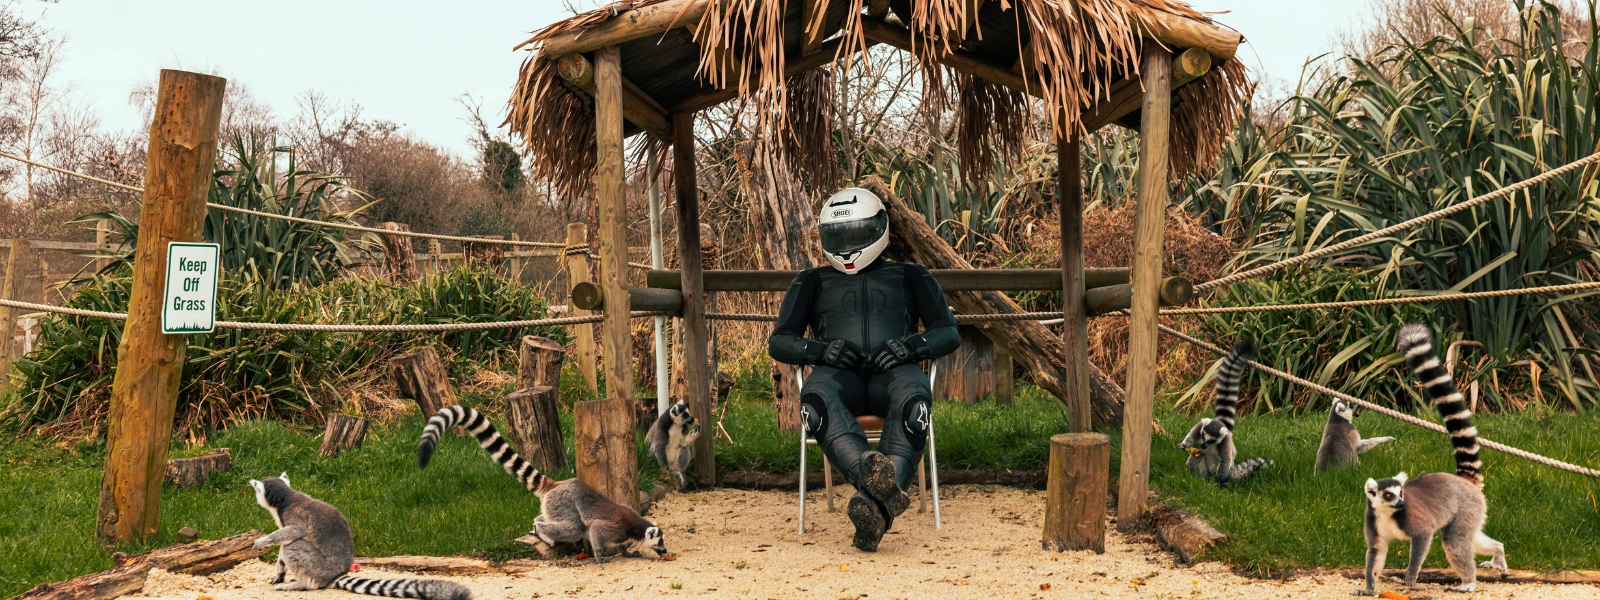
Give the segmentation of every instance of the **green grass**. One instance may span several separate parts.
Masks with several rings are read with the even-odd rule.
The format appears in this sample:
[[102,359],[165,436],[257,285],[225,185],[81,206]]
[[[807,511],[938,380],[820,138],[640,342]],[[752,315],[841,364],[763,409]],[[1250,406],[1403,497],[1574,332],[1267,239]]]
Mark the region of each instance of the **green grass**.
[[[1389,477],[1402,470],[1410,474],[1454,470],[1447,438],[1370,412],[1356,419],[1363,437],[1393,436],[1398,439],[1364,454],[1359,465],[1322,475],[1312,473],[1325,417],[1247,416],[1240,419],[1239,457],[1265,456],[1278,464],[1225,489],[1191,475],[1184,467],[1185,456],[1176,446],[1196,418],[1169,412],[1157,414],[1165,433],[1153,436],[1151,485],[1172,503],[1197,513],[1229,536],[1232,542],[1221,551],[1222,560],[1253,574],[1276,576],[1292,569],[1314,567],[1359,567],[1364,561],[1363,517],[1365,506],[1362,491],[1365,479]],[[1600,507],[1596,496],[1600,483],[1587,477],[1560,471],[1487,449],[1483,454],[1489,515],[1485,533],[1506,545],[1508,562],[1518,569],[1600,569]],[[1481,434],[1490,439],[1580,465],[1600,465],[1600,411],[1574,415],[1528,411],[1504,415],[1478,415],[1475,420]],[[1391,546],[1390,565],[1406,565],[1406,543]],[[1448,566],[1436,541],[1426,563],[1430,568]]]

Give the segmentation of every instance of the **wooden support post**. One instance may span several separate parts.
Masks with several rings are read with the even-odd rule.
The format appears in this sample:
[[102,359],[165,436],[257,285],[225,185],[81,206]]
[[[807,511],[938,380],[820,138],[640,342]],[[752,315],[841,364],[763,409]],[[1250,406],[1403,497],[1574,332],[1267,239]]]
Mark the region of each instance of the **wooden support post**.
[[[708,367],[708,336],[701,260],[700,223],[693,130],[694,117],[692,113],[673,114],[673,170],[682,290],[684,297],[684,308],[681,323],[683,330],[683,351],[685,358],[686,399],[690,406],[692,415],[703,424],[711,424],[711,378]],[[716,476],[713,442],[715,435],[701,435],[694,444],[693,474],[698,483],[715,486]]]
[[168,460],[166,468],[166,480],[179,487],[190,488],[200,485],[207,478],[214,473],[228,470],[231,465],[231,454],[227,448],[220,448],[208,455]]
[[626,218],[626,193],[623,169],[623,119],[621,107],[620,47],[609,46],[596,51],[594,70],[596,90],[595,113],[595,129],[597,137],[595,178],[596,198],[599,209],[599,243],[601,288],[609,302],[603,313],[602,334],[606,379],[605,397],[633,399],[632,345],[628,299],[628,250]]
[[[508,248],[510,254],[508,278],[514,282],[520,283],[524,263],[521,256],[523,246],[512,246]],[[520,241],[520,235],[514,232],[510,236],[511,241]]]
[[613,501],[637,510],[638,499],[635,424],[637,417],[633,398],[611,398],[610,399],[575,403],[574,407],[576,462],[578,478]]
[[429,239],[428,242],[431,266],[432,273],[439,273],[445,270],[442,245],[440,241],[436,239]]
[[[394,283],[404,285],[416,281],[419,277],[419,272],[415,263],[411,237],[392,235],[383,235],[382,241],[389,274]],[[383,222],[379,228],[391,231],[409,232],[411,228],[406,224],[391,222]]]
[[158,531],[161,486],[186,351],[185,336],[163,334],[161,322],[168,243],[200,241],[214,162],[226,79],[176,70],[161,70],[147,153],[140,226],[131,292],[111,395],[105,461],[97,522],[98,537],[106,543],[121,543],[149,537]]
[[[20,301],[26,283],[31,245],[28,240],[18,238],[12,240],[7,266],[6,277],[0,288],[0,299]],[[16,327],[16,317],[25,311],[21,309],[0,306],[0,396],[5,395],[9,385],[9,370],[15,350],[14,332]]]
[[367,428],[367,422],[364,418],[335,413],[327,415],[324,435],[319,451],[320,456],[334,458],[345,448],[357,448],[363,443]]
[[443,407],[457,405],[457,398],[441,359],[435,350],[431,347],[393,358],[388,363],[391,378],[396,386],[399,396],[416,401],[424,418],[429,418]]
[[1145,40],[1142,59],[1142,76],[1145,90],[1141,112],[1140,156],[1131,279],[1133,290],[1130,309],[1128,364],[1118,500],[1118,527],[1125,530],[1137,526],[1147,503],[1152,413],[1156,379],[1159,289],[1161,280],[1162,246],[1168,187],[1171,53],[1156,40]]
[[[559,387],[545,386],[520,388],[506,397],[506,418],[509,436],[515,447],[526,460],[542,471],[551,472],[565,469],[567,465],[558,407]],[[577,406],[587,406],[593,402],[582,402]]]
[[1065,347],[1062,372],[1063,388],[1068,397],[1063,398],[1069,409],[1069,431],[1079,433],[1091,431],[1092,414],[1089,393],[1087,338],[1087,316],[1083,301],[1085,290],[1083,268],[1083,194],[1080,161],[1080,145],[1075,132],[1057,139],[1059,212],[1063,285],[1063,342]]
[[[569,250],[565,257],[570,289],[578,284],[590,282],[590,267],[587,247],[588,241],[587,225],[583,223],[571,223],[567,225],[565,242]],[[591,394],[598,398],[598,390],[596,356],[594,345],[594,324],[585,323],[570,326],[576,340],[577,366]],[[572,305],[570,296],[568,302],[569,314],[574,317],[589,316],[591,312]]]
[[825,25],[828,0],[804,0],[802,11],[802,55],[810,54],[819,50],[824,39],[829,35]]
[[1051,436],[1048,466],[1046,508],[1042,541],[1044,549],[1058,551],[1091,549],[1100,554],[1105,552],[1105,522],[1109,481],[1110,437],[1101,433],[1067,433]]
[[[101,219],[97,221],[96,230],[96,254],[104,256],[110,254],[114,249],[109,242],[110,230],[113,223],[111,219]],[[96,260],[96,271],[104,269],[110,265],[112,261],[107,258],[101,258]]]

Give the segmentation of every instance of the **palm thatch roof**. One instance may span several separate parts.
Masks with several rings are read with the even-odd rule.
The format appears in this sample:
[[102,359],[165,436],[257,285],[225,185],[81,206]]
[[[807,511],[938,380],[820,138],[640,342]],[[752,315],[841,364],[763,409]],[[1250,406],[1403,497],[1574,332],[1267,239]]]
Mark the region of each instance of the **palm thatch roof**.
[[670,135],[669,114],[691,112],[739,97],[762,108],[759,129],[782,148],[805,179],[825,179],[831,175],[828,85],[816,70],[841,67],[868,46],[881,42],[913,53],[924,73],[926,101],[957,109],[959,156],[972,174],[1021,152],[1026,121],[1043,114],[1056,134],[1087,133],[1112,122],[1137,129],[1140,92],[1138,73],[1145,40],[1155,40],[1173,52],[1175,57],[1171,175],[1177,179],[1212,164],[1238,118],[1250,82],[1234,53],[1242,38],[1179,0],[641,0],[617,3],[546,26],[516,48],[528,50],[510,104],[507,123],[529,153],[535,177],[551,181],[570,196],[581,192],[592,178],[594,166],[593,73],[585,53],[610,45],[620,45],[627,135],[644,132],[666,140]]

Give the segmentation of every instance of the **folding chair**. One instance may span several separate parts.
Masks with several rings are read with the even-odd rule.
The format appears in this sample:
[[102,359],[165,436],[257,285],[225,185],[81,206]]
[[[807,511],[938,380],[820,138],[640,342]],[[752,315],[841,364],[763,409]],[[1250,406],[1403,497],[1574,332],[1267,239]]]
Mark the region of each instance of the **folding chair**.
[[[936,530],[942,530],[942,525],[939,500],[935,437],[932,415],[930,410],[927,444],[926,461],[918,463],[919,513],[925,512],[928,497],[927,472],[931,471],[933,510]],[[817,443],[807,437],[805,424],[801,424],[800,441],[799,505],[798,533],[805,534],[805,525],[807,446]],[[857,423],[868,437],[869,444],[880,442],[885,421],[883,417],[867,415],[856,417]],[[832,488],[832,467],[824,453],[824,478],[828,512],[835,512]],[[936,379],[938,367],[936,362],[930,369],[929,382],[931,390]],[[796,388],[803,387],[804,376],[800,372]]]

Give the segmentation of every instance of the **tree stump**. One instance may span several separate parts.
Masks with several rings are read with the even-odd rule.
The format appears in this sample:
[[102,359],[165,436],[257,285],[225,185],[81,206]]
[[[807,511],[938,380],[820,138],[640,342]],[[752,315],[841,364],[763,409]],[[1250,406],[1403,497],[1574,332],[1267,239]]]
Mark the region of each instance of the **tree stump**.
[[[505,253],[503,244],[485,242],[463,242],[463,253],[466,261],[476,261],[483,262],[492,268],[499,268],[505,261]],[[481,236],[472,236],[490,240],[503,240],[505,236],[497,235],[485,235]]]
[[634,401],[629,398],[613,398],[604,400],[576,403],[574,407],[576,462],[578,478],[615,502],[636,510],[638,499]]
[[167,462],[167,481],[180,487],[191,488],[199,485],[212,473],[227,470],[231,465],[231,456],[227,448],[219,448],[212,454],[196,457],[172,459]]
[[[410,237],[394,235],[383,235],[382,241],[389,274],[394,282],[400,284],[408,284],[418,279],[419,275],[414,259],[412,242]],[[384,222],[379,227],[386,230],[409,232],[409,225],[395,222]]]
[[564,358],[565,350],[562,345],[548,338],[536,336],[524,336],[519,351],[519,369],[518,388],[529,388],[545,386],[559,389],[562,363]]
[[1228,543],[1227,536],[1198,517],[1180,509],[1162,507],[1154,511],[1153,516],[1158,537],[1163,544],[1174,550],[1185,563],[1192,563],[1203,557],[1212,547]]
[[797,433],[801,427],[800,408],[800,388],[799,384],[800,372],[798,367],[775,362],[771,366],[775,402],[776,420],[779,431],[787,433]]
[[432,348],[425,348],[419,351],[395,357],[389,361],[390,375],[401,398],[415,400],[425,418],[430,417],[444,407],[457,404],[456,395],[446,373],[445,368],[437,352]]
[[342,449],[359,447],[362,443],[367,430],[367,422],[362,418],[341,414],[329,414],[327,418],[324,436],[318,454],[325,457],[336,457]]
[[1045,519],[1042,540],[1044,549],[1057,551],[1091,549],[1102,555],[1105,551],[1105,522],[1109,481],[1110,437],[1100,433],[1070,433],[1053,435],[1050,441]]
[[539,386],[517,390],[506,397],[506,409],[507,427],[512,441],[523,457],[541,471],[551,472],[564,469],[567,465],[558,410],[558,388],[547,386]]

